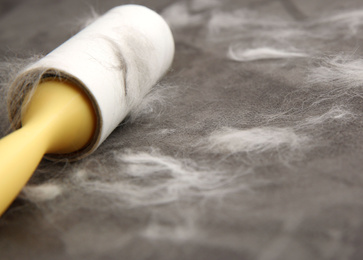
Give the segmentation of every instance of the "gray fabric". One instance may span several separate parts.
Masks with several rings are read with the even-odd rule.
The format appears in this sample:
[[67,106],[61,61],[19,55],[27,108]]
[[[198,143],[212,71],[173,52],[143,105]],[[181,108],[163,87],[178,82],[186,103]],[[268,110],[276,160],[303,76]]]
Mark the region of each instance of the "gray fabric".
[[[361,98],[345,99],[335,99],[305,110],[297,110],[305,102],[313,102],[321,92],[309,89],[301,90],[309,71],[317,66],[315,58],[266,60],[240,63],[226,58],[227,43],[210,43],[204,38],[206,29],[203,23],[175,30],[176,54],[171,71],[160,83],[159,89],[164,89],[165,101],[154,106],[154,110],[117,128],[96,153],[80,162],[68,164],[43,161],[31,180],[32,185],[51,181],[69,186],[64,194],[54,200],[37,203],[19,197],[0,219],[0,259],[295,259],[362,259],[363,206],[362,151],[363,147]],[[77,168],[92,172],[92,178],[114,181],[111,172],[124,171],[111,154],[125,151],[148,152],[154,150],[163,155],[182,160],[194,160],[199,166],[212,170],[216,169],[234,177],[232,186],[240,189],[222,196],[203,198],[187,197],[169,203],[137,207],[113,206],[111,201],[98,194],[88,194],[71,182],[71,176]],[[33,53],[47,53],[72,35],[76,17],[88,15],[90,5],[101,13],[112,7],[128,1],[6,1],[0,1],[0,53],[2,57],[25,57]],[[330,121],[314,132],[315,143],[325,143],[302,152],[301,157],[294,157],[286,163],[274,157],[276,153],[269,151],[251,158],[259,163],[251,163],[244,153],[229,156],[214,153],[198,145],[207,136],[221,127],[244,129],[264,126],[293,127],[300,120],[321,114],[335,104],[346,104],[357,116],[349,121]],[[327,14],[334,14],[347,10],[361,10],[363,5],[360,1],[246,1],[224,2],[222,9],[229,11],[240,8],[248,8],[262,14],[267,13],[290,21],[305,22]],[[300,43],[302,47],[312,50],[315,44],[318,52],[314,57],[347,52],[359,58],[361,37],[346,38],[337,34],[333,40]],[[141,235],[155,221],[165,234],[159,238],[151,238]],[[161,12],[175,1],[136,1]],[[297,108],[292,118],[282,117],[270,122],[262,116]],[[173,239],[174,230],[194,229],[198,234],[191,237]],[[5,97],[2,96],[1,132],[4,136],[8,126],[5,109]],[[210,10],[190,9],[191,14],[210,15]],[[245,174],[245,168],[252,169],[252,174]]]

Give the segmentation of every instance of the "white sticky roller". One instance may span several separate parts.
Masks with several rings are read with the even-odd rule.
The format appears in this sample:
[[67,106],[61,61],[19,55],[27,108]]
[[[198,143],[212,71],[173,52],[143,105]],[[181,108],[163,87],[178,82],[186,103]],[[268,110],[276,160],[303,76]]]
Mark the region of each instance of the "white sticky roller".
[[[73,160],[81,158],[95,150],[121,122],[134,106],[138,104],[156,82],[166,73],[172,62],[174,54],[174,43],[172,34],[167,24],[160,15],[145,7],[136,5],[124,5],[112,9],[43,58],[22,71],[13,83],[12,88],[19,89],[31,88],[34,86],[18,86],[30,83],[26,80],[37,75],[44,80],[50,77],[57,76],[71,81],[83,89],[91,99],[97,115],[97,127],[95,135],[89,145],[82,150],[71,154],[61,155],[49,155],[54,159],[62,159]],[[10,120],[14,121],[14,117],[10,112]],[[16,110],[10,107],[9,111]]]

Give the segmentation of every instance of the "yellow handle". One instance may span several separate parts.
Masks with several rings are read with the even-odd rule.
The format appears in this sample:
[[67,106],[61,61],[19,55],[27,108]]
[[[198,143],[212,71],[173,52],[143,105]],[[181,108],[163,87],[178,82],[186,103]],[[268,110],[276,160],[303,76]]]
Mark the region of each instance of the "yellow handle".
[[22,117],[22,128],[16,131],[0,140],[0,215],[5,211],[18,194],[29,179],[45,153],[68,153],[76,151],[80,149],[86,145],[92,137],[95,129],[96,119],[91,103],[85,94],[78,88],[70,83],[55,81],[49,81],[40,84],[31,98],[27,106],[23,108]]

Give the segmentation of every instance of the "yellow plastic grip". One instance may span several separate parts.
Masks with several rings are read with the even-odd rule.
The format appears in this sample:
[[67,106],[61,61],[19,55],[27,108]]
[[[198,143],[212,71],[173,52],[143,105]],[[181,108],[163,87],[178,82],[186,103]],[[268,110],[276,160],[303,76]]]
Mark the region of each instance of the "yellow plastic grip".
[[22,110],[22,126],[23,127],[0,140],[0,215],[5,211],[21,190],[37,167],[44,154],[49,153],[68,153],[76,151],[80,149],[86,145],[92,137],[95,130],[96,122],[95,114],[91,104],[88,98],[82,90],[70,83],[57,81],[49,81],[40,84],[35,91],[30,100],[24,102],[25,105]]

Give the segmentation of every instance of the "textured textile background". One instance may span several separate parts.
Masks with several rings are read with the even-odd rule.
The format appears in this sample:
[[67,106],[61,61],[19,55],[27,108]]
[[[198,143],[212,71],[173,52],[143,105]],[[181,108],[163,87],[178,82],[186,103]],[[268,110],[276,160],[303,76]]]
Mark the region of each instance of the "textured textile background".
[[[128,120],[118,128],[94,154],[77,163],[58,163],[42,161],[30,184],[0,219],[0,259],[259,259],[264,260],[301,259],[363,259],[363,146],[362,121],[363,66],[362,57],[363,23],[363,2],[358,0],[305,0],[213,0],[111,1],[1,0],[0,5],[0,47],[2,84],[14,59],[47,53],[76,33],[85,19],[94,11],[101,14],[112,7],[127,3],[143,4],[162,14],[171,25],[176,42],[176,53],[172,68],[149,98],[149,103],[142,107],[133,120]],[[4,85],[1,91],[0,134],[5,135],[8,128]],[[285,51],[285,55],[271,53],[271,49]],[[243,50],[256,50],[247,55]]]

